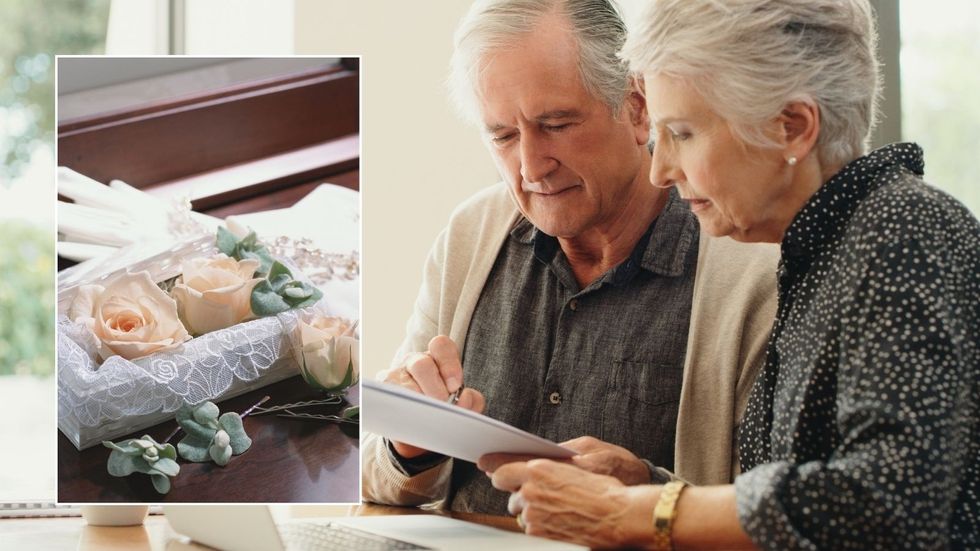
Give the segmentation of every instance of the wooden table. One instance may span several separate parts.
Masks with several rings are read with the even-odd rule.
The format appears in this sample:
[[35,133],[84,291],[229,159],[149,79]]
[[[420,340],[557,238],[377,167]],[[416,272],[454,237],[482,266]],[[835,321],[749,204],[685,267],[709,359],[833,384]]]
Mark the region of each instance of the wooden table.
[[[243,454],[232,458],[228,465],[221,467],[213,463],[193,463],[180,459],[180,474],[172,480],[172,489],[164,496],[155,491],[148,475],[138,473],[122,478],[110,476],[105,469],[110,450],[102,446],[96,446],[79,452],[67,438],[59,432],[58,453],[58,501],[64,503],[138,502],[173,502],[355,503],[359,501],[359,432],[357,426],[319,421],[281,418],[271,414],[244,418],[245,430],[253,440],[251,448]],[[271,397],[266,406],[288,403],[320,397],[298,375],[220,403],[219,410],[243,412],[267,394]],[[147,434],[162,442],[177,426],[174,421],[169,421],[114,440],[137,437]],[[319,408],[316,413],[338,414],[347,404]],[[351,403],[360,402],[356,387],[347,394]],[[176,445],[182,435],[178,435],[170,442]]]
[[[82,518],[8,519],[0,520],[0,549],[29,549],[33,551],[112,551],[116,550],[149,551],[203,550],[210,549],[189,542],[174,532],[163,516],[150,516],[143,526],[129,527],[94,527],[86,525]],[[297,506],[290,508],[293,517],[413,514],[434,514],[414,508],[392,507],[365,504],[351,507]],[[511,531],[519,531],[514,519],[510,517],[463,513],[436,513]]]

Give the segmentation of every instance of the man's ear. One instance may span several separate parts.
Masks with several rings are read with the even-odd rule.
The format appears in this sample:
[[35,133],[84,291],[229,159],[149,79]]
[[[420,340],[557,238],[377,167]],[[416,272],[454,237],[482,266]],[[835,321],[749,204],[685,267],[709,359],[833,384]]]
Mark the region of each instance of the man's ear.
[[629,117],[629,122],[633,127],[636,140],[638,145],[646,145],[650,137],[650,120],[646,105],[645,88],[643,78],[635,75],[630,77],[630,81],[624,104]]
[[801,161],[812,152],[819,136],[821,123],[819,107],[813,101],[794,101],[787,104],[783,109],[778,118],[782,133],[784,143],[785,158],[794,157]]

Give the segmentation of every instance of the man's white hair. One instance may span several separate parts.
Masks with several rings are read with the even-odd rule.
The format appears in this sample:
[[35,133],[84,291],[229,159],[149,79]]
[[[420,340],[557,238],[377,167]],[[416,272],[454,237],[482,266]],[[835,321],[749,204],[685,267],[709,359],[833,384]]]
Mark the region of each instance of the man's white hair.
[[618,113],[629,87],[630,75],[627,64],[617,56],[626,39],[626,28],[619,13],[609,0],[477,0],[461,21],[456,31],[448,85],[452,99],[463,118],[475,124],[480,122],[479,101],[481,73],[490,53],[512,47],[516,40],[533,31],[543,17],[553,13],[563,15],[568,22],[579,51],[579,70],[582,83],[591,94],[608,105],[614,114]]
[[790,101],[812,101],[820,108],[821,128],[816,147],[822,166],[832,166],[850,161],[866,152],[869,136],[875,123],[879,90],[879,65],[876,58],[877,35],[872,10],[867,0],[652,0],[620,54],[637,73],[666,75],[688,81],[730,125],[734,133],[747,142],[763,146],[774,145],[762,132],[762,124],[776,117]]

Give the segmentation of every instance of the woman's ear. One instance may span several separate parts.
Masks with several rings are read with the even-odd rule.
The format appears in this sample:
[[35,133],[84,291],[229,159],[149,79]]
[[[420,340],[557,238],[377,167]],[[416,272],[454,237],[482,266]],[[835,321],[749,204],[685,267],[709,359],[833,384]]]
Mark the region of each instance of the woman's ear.
[[804,159],[813,149],[820,134],[820,113],[819,108],[813,101],[794,101],[787,104],[779,115],[778,120],[781,126],[786,158],[794,157],[800,160]]
[[624,108],[628,110],[629,122],[633,127],[636,140],[638,145],[646,145],[650,138],[650,118],[647,110],[644,83],[642,77],[632,76],[630,79],[630,84],[626,95]]

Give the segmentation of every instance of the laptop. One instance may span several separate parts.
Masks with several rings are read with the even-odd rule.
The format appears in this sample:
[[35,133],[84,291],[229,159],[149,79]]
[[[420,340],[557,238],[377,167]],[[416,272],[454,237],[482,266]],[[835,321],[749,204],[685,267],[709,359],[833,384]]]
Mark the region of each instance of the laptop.
[[588,549],[581,546],[534,537],[437,515],[420,514],[416,515],[305,518],[278,522],[267,505],[174,505],[162,507],[173,530],[189,537],[195,542],[225,551],[366,550],[412,549],[481,551],[506,549],[510,551],[534,550],[555,551]]

